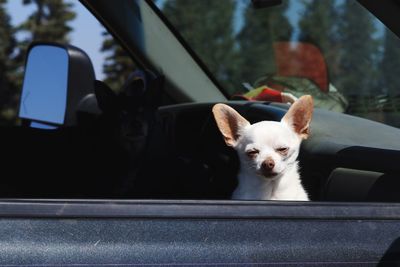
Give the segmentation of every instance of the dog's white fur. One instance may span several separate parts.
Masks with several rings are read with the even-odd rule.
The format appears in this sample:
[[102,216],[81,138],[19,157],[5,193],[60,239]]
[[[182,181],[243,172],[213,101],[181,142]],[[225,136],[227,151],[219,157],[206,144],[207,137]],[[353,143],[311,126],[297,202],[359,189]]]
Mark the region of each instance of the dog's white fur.
[[240,170],[238,176],[238,185],[232,196],[233,199],[251,200],[286,200],[309,201],[308,195],[301,184],[300,176],[298,172],[298,163],[296,160],[299,153],[301,141],[309,136],[309,131],[313,108],[313,101],[311,96],[303,96],[293,104],[280,122],[270,121],[262,121],[251,125],[250,123],[232,108],[224,104],[216,104],[213,108],[213,113],[219,129],[223,136],[227,145],[232,147],[237,151],[240,161]]

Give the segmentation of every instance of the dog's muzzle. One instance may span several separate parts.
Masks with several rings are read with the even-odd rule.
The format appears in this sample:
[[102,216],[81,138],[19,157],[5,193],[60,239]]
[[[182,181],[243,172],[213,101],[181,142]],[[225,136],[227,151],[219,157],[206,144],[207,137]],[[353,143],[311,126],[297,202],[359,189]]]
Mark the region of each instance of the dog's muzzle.
[[262,175],[263,176],[267,178],[271,178],[275,177],[278,173],[274,172],[273,170],[275,166],[275,164],[274,160],[270,157],[268,157],[261,165],[260,171]]

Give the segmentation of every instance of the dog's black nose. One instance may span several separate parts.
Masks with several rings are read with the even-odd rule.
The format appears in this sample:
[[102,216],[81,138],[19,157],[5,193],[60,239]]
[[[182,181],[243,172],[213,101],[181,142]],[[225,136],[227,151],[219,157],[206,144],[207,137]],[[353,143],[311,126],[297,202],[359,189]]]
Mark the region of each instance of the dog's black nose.
[[274,168],[275,164],[273,159],[271,158],[267,158],[262,164],[262,168],[265,170],[270,171]]

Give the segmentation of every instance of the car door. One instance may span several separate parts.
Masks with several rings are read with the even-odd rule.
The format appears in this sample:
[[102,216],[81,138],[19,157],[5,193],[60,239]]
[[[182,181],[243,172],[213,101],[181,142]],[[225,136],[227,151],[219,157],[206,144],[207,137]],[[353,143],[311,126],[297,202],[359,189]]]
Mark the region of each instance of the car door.
[[218,266],[251,266],[255,265],[268,266],[289,266],[293,265],[314,266],[387,266],[398,263],[399,211],[399,204],[380,204],[308,203],[217,201],[118,201],[104,200],[98,201],[26,200],[12,201],[2,200],[1,205],[1,265],[58,266],[132,266],[165,265],[180,266],[184,265],[199,266],[209,265]]

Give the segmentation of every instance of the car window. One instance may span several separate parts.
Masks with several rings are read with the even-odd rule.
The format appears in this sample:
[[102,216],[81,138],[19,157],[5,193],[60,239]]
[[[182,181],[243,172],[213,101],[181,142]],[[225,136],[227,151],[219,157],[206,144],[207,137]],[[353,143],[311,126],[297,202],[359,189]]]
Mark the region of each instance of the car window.
[[[237,183],[240,157],[224,141],[212,115],[214,103],[225,101],[226,92],[234,99],[256,100],[268,90],[298,97],[304,94],[313,94],[316,106],[336,112],[317,111],[313,120],[313,137],[304,143],[299,154],[299,165],[304,184],[312,200],[348,200],[342,189],[353,184],[345,182],[352,177],[356,186],[366,183],[371,185],[383,176],[383,187],[377,186],[377,197],[368,198],[359,193],[357,200],[383,201],[387,195],[398,201],[397,187],[393,182],[395,151],[391,144],[398,136],[398,129],[338,113],[348,113],[395,125],[397,113],[387,104],[397,96],[388,84],[395,78],[386,75],[385,66],[393,68],[396,38],[362,7],[353,1],[333,1],[326,5],[313,1],[284,1],[279,5],[255,9],[248,1],[166,1],[156,1],[159,7],[186,39],[188,44],[178,37],[152,1],[82,1],[125,45],[125,51],[79,2],[58,1],[0,1],[0,36],[4,42],[0,42],[0,148],[6,159],[1,166],[5,177],[0,180],[0,197],[55,198],[229,199]],[[89,54],[100,82],[75,98],[82,109],[73,109],[76,124],[59,124],[34,117],[25,117],[21,124],[17,117],[27,46],[33,41],[48,41],[75,45]],[[287,106],[258,104],[250,105],[244,101],[233,101],[228,103],[251,122],[281,119]],[[85,67],[79,66],[73,74],[93,85],[92,71],[85,72]],[[272,171],[275,162],[259,162],[269,178],[278,174]],[[129,50],[146,70],[133,72],[136,66],[125,53]],[[283,156],[290,151],[281,141],[273,150]],[[296,127],[303,139],[308,136],[308,121],[303,121],[307,127]],[[310,107],[310,97],[301,104],[291,106],[304,113],[302,106]],[[197,53],[211,71],[211,75],[198,61],[191,48]],[[346,12],[357,13],[363,27],[351,18]],[[374,140],[376,136],[385,136],[382,147]],[[255,146],[246,156],[261,152]],[[361,136],[357,131],[349,131],[349,126],[366,133]],[[224,140],[236,138],[242,133],[236,133]],[[37,101],[46,108],[56,106]],[[217,119],[227,115],[223,109]],[[37,127],[48,122],[50,128]],[[119,94],[109,90],[106,84]]]
[[84,50],[89,56],[93,64],[96,74],[96,78],[105,82],[114,90],[118,90],[126,80],[130,73],[135,69],[135,65],[124,50],[116,43],[112,37],[84,6],[76,1],[0,1],[0,8],[0,97],[0,125],[14,125],[19,123],[17,115],[22,84],[26,51],[29,44],[34,41],[45,41],[71,44]]
[[253,99],[260,93],[256,89],[264,86],[291,94],[298,97],[304,94],[312,94],[317,107],[358,116],[399,127],[400,123],[399,88],[396,74],[400,61],[399,38],[395,35],[355,0],[335,0],[329,1],[307,0],[303,1],[285,0],[279,5],[260,8],[254,8],[250,0],[197,1],[193,0],[166,0],[157,2],[159,8],[206,65],[232,98],[242,97]]

